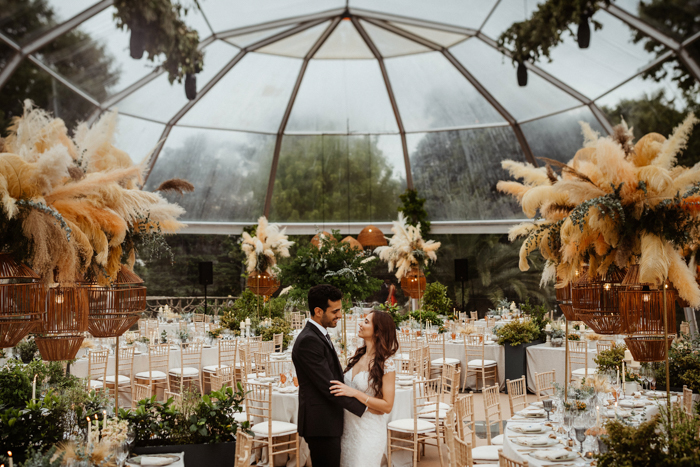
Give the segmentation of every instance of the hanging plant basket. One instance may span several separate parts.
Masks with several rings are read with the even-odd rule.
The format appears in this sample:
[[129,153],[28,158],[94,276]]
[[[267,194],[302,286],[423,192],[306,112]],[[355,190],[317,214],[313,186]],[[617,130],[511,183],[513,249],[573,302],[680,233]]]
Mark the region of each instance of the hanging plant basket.
[[37,329],[38,334],[35,339],[43,360],[50,361],[60,361],[74,359],[84,339],[84,333],[88,328],[88,296],[87,289],[83,287],[54,287],[48,289],[44,303],[45,307],[41,322]]
[[626,274],[626,270],[609,271],[604,277],[592,278],[589,271],[582,280],[576,282],[572,287],[572,302],[574,311],[578,317],[582,321],[598,334],[605,335],[620,334],[622,327],[622,319],[619,308],[618,299],[618,292],[626,287],[623,283]]
[[87,290],[89,308],[88,331],[95,337],[103,338],[120,336],[138,321],[140,314],[146,310],[146,304],[147,288],[142,286],[143,280],[123,265],[113,286],[99,286],[94,276],[88,276],[80,285]]
[[247,288],[257,295],[264,296],[270,296],[275,293],[280,286],[280,283],[278,279],[267,272],[253,272],[248,276],[247,283]]
[[20,263],[15,262],[11,255],[4,253],[0,253],[0,280],[4,283],[0,284],[0,348],[7,348],[16,346],[25,336],[32,332],[41,319],[41,303],[43,287],[38,281],[39,277],[32,269]]
[[408,274],[401,278],[401,289],[413,299],[421,299],[424,293],[426,286],[426,278],[422,271],[417,267],[411,269]]

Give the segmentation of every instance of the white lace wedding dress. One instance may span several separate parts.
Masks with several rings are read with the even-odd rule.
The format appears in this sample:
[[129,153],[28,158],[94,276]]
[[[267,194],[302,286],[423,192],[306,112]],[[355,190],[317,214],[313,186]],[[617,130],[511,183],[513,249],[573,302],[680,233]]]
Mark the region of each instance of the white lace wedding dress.
[[[373,467],[379,467],[386,451],[387,441],[387,415],[377,415],[366,411],[361,418],[345,410],[344,417],[344,429],[341,441],[341,467],[358,467],[362,466]],[[369,374],[366,370],[357,374],[353,378],[351,370],[345,373],[344,380],[345,384],[373,397],[375,395],[373,390],[369,388],[368,380]],[[395,372],[394,360],[390,358],[385,361],[384,373]]]

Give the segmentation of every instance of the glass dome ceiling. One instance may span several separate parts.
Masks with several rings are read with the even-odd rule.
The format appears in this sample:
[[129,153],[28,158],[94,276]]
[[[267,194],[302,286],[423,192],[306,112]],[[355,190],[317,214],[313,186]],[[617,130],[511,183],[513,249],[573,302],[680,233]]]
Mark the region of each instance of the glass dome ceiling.
[[[641,79],[642,73],[659,62],[657,56],[632,40],[634,30],[654,38],[665,48],[663,57],[677,55],[698,79],[700,70],[684,48],[699,37],[673,38],[636,18],[638,0],[619,1],[594,15],[605,26],[592,34],[590,48],[581,50],[570,36],[553,51],[551,62],[529,65],[528,86],[519,88],[508,52],[497,49],[496,39],[507,27],[530,16],[537,4],[520,0],[454,0],[428,3],[416,0],[348,0],[278,0],[258,1],[200,0],[201,10],[191,11],[184,20],[200,34],[205,69],[197,75],[198,93],[194,101],[187,101],[182,85],[169,85],[166,73],[145,60],[132,60],[128,54],[129,34],[114,27],[112,0],[46,0],[54,12],[55,25],[0,33],[0,49],[10,57],[0,70],[0,89],[23,61],[29,61],[37,74],[48,74],[57,90],[52,110],[58,115],[78,101],[89,110],[83,118],[93,120],[106,110],[119,109],[117,145],[138,161],[149,155],[146,189],[152,189],[171,177],[185,178],[197,186],[194,194],[169,197],[184,207],[190,232],[235,232],[264,214],[300,233],[322,227],[354,232],[370,222],[383,226],[395,217],[398,197],[407,187],[419,190],[437,232],[501,232],[522,216],[518,205],[495,191],[496,182],[505,176],[499,164],[505,158],[537,163],[538,156],[567,161],[582,144],[579,120],[604,133],[612,129],[601,107],[660,88],[671,98],[679,92],[669,81],[657,83]],[[109,80],[94,84],[103,64],[85,59],[80,49],[95,43],[111,59]],[[73,30],[81,39],[63,48],[56,41]],[[27,13],[21,9],[8,13],[16,19]]]

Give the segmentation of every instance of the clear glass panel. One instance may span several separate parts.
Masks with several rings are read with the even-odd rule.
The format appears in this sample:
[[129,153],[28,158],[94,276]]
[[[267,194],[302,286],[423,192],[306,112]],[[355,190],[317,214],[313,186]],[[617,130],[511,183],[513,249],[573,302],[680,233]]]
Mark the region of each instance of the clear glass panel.
[[23,60],[3,88],[0,95],[0,135],[4,134],[7,127],[11,122],[11,117],[23,115],[23,99],[30,99],[39,107],[48,111],[64,120],[68,129],[72,130],[78,122],[86,120],[96,108],[91,103],[87,101],[47,73],[33,64],[28,60]]
[[369,23],[361,21],[362,25],[365,29],[383,57],[390,57],[431,51],[427,47]]
[[385,0],[381,2],[374,0],[350,0],[349,4],[350,8],[358,8],[406,17],[414,17],[424,20],[478,29],[486,18],[489,12],[497,0],[444,0],[437,2],[395,0]]
[[143,161],[145,157],[149,155],[156,146],[162,135],[165,125],[158,124],[150,121],[131,117],[123,115],[118,116],[114,145],[129,155],[134,163],[138,164]]
[[515,22],[521,22],[530,18],[532,14],[542,2],[541,0],[501,0],[496,8],[483,26],[481,32],[493,39],[497,40],[499,36]]
[[[589,49],[580,49],[574,38],[566,33],[564,42],[551,51],[551,63],[543,59],[539,66],[585,95],[591,98],[595,98],[634,75],[636,71],[653,60],[655,55],[644,50],[642,42],[636,44],[632,42],[633,33],[628,26],[604,11],[600,11],[595,14],[594,18],[603,24],[603,29],[596,31],[592,31]],[[516,78],[513,74],[513,82],[516,83]]]
[[276,176],[270,218],[275,221],[298,222],[305,221],[332,222],[373,221],[394,219],[399,201],[398,196],[405,191],[405,167],[401,153],[401,143],[399,135],[363,136],[318,135],[314,136],[284,136]]
[[[116,105],[120,111],[137,116],[147,118],[166,123],[188,102],[185,95],[184,86],[175,82],[171,85],[168,81],[167,75],[165,72],[120,101]],[[197,86],[199,90],[228,63],[238,52],[236,48],[221,41],[215,41],[204,49],[204,69],[197,76]]]
[[343,19],[337,26],[314,56],[317,59],[363,59],[374,58],[373,54],[349,19]]
[[450,49],[453,54],[465,67],[487,90],[502,105],[518,120],[531,118],[578,106],[582,103],[533,73],[528,74],[528,83],[527,87],[519,87],[515,81],[516,69],[509,59],[496,50],[478,39],[470,39]]
[[583,147],[583,138],[579,121],[584,121],[590,124],[593,129],[604,135],[605,131],[588,107],[584,106],[564,113],[522,124],[521,128],[535,157],[544,157],[557,160],[566,163],[573,158],[576,152]]
[[[691,1],[648,1],[642,2],[639,0],[616,0],[615,4],[619,7],[640,18],[653,27],[679,41],[687,39],[698,31],[697,25],[700,23],[700,16],[698,13],[698,3]],[[685,16],[685,21],[681,23],[680,19]]]
[[182,206],[187,211],[182,220],[220,222],[255,221],[263,212],[275,140],[273,136],[228,131],[195,129],[174,127],[171,132],[148,179],[145,190],[154,190],[164,181],[175,177],[189,180],[195,187],[195,192],[186,195],[172,194],[166,195],[169,200]]
[[376,60],[311,60],[307,68],[286,128],[286,132],[314,132],[363,133],[398,132],[398,128],[379,66]]
[[440,52],[427,53],[387,59],[385,63],[406,131],[417,131],[503,122],[504,120],[488,102]]
[[[632,100],[641,99],[647,96],[651,96],[661,92],[668,101],[673,103],[679,110],[683,110],[684,100],[681,92],[673,81],[669,77],[659,82],[649,79],[645,79],[639,76],[616,89],[596,100],[596,102],[599,106],[616,107],[621,100]],[[671,64],[666,64],[665,66],[670,72]]]
[[427,199],[425,207],[432,220],[468,220],[522,218],[521,208],[512,198],[496,191],[496,182],[507,178],[507,174],[501,167],[501,161],[505,159],[524,161],[524,155],[511,127],[494,128],[411,134],[407,136],[414,186],[422,197]]
[[226,38],[225,41],[242,48],[286,30],[293,28],[296,25],[288,25],[286,26],[258,31]]
[[277,133],[302,63],[300,59],[253,53],[248,53],[181,119],[180,124],[207,127],[268,132]]
[[451,46],[467,38],[466,35],[459,34],[440,30],[412,25],[392,22],[391,24],[414,34],[422,37],[442,46],[447,47]]
[[324,31],[329,27],[330,20],[314,27],[307,29],[296,34],[256,50],[257,52],[264,53],[301,58],[304,58],[310,49]]
[[307,15],[319,12],[345,7],[345,0],[268,0],[264,2],[245,0],[207,0],[200,3],[215,32],[218,32],[255,24],[260,24],[277,20]]
[[73,17],[97,2],[93,0],[74,0],[70,1],[60,0],[50,0],[42,2],[19,1],[9,2],[2,2],[2,12],[0,16],[0,30],[9,37],[22,45],[27,44],[51,28]]

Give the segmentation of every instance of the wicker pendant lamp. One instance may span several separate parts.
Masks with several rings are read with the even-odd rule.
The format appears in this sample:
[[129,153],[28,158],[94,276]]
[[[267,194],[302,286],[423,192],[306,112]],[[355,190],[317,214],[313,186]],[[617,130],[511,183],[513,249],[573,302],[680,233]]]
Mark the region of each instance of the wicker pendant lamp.
[[417,267],[413,267],[406,275],[401,278],[401,289],[413,299],[421,299],[424,293],[426,286],[426,279],[424,273]]
[[387,241],[382,231],[373,225],[369,225],[362,230],[358,236],[357,241],[361,244],[363,248],[369,248],[373,249],[380,246],[387,246]]
[[270,296],[274,294],[280,286],[280,283],[278,279],[267,272],[263,272],[255,271],[248,276],[247,283],[247,288],[251,290],[255,295],[266,296]]
[[605,335],[620,334],[622,327],[622,319],[619,308],[618,292],[625,289],[624,281],[627,271],[617,269],[608,272],[604,277],[592,277],[589,270],[584,279],[577,281],[572,287],[572,305],[577,317],[598,334]]
[[357,240],[351,236],[348,236],[343,239],[342,239],[341,243],[346,243],[351,247],[349,248],[354,248],[359,250],[362,251],[363,247],[361,243]]
[[[629,282],[626,290],[619,292],[620,309],[623,322],[622,331],[626,336],[625,342],[635,360],[641,362],[656,362],[666,360],[667,350],[665,343],[666,339],[664,334],[664,291],[662,287],[651,284],[641,283],[639,279],[639,265],[632,265],[628,274]],[[667,322],[675,329],[676,317],[675,311],[678,293],[667,281],[665,285],[666,311]],[[669,331],[667,340],[669,347],[675,337],[675,333]]]
[[322,243],[321,236],[323,235],[324,238],[323,241],[332,241],[335,239],[334,238],[331,233],[330,233],[326,231],[324,231],[317,233],[311,240],[311,244],[316,247],[320,249]]
[[29,267],[17,262],[8,253],[0,253],[0,318],[0,348],[15,347],[28,333],[32,332],[41,319],[43,285],[38,282],[39,276]]
[[35,339],[43,360],[50,361],[60,361],[74,359],[84,339],[84,334],[88,329],[88,320],[89,310],[87,289],[83,287],[59,287],[50,287],[45,295],[42,320],[36,331],[38,335]]
[[146,310],[146,301],[147,289],[143,285],[143,280],[124,265],[122,265],[113,286],[100,286],[93,274],[87,274],[84,281],[79,284],[87,290],[89,307],[88,330],[95,337],[103,338],[120,336],[138,321],[140,313]]
[[[556,298],[560,308],[562,311],[567,321],[576,321],[579,319],[577,314],[574,310],[572,299],[572,289],[575,282],[582,280],[587,280],[586,277],[588,269],[587,265],[585,265],[575,272],[576,276],[573,282],[568,282],[570,283],[563,287],[555,287]],[[560,282],[558,278],[557,282]]]

